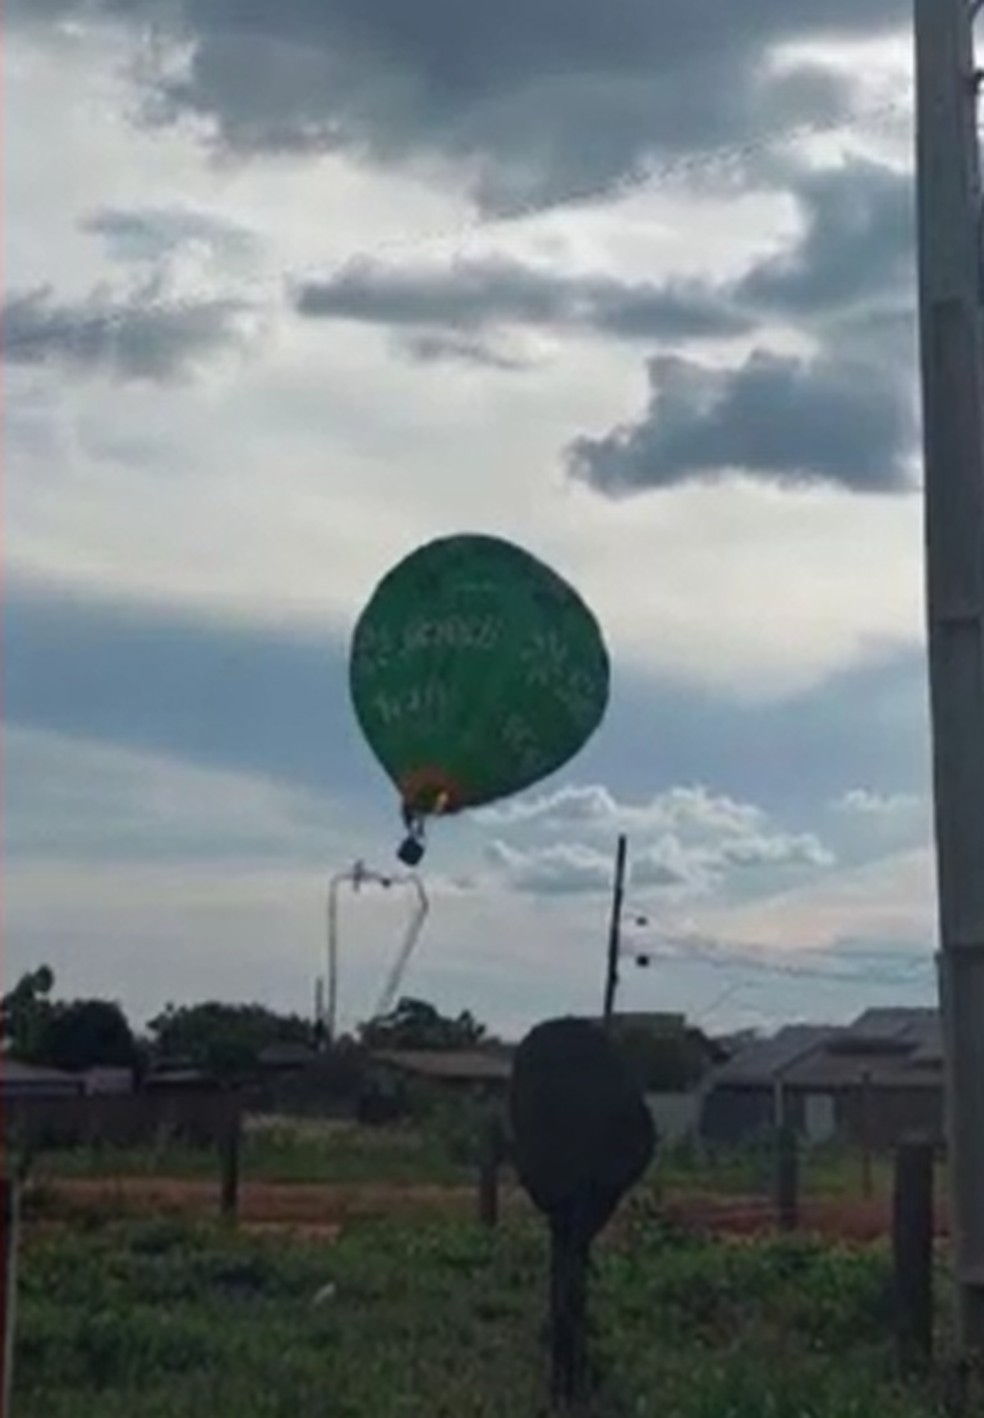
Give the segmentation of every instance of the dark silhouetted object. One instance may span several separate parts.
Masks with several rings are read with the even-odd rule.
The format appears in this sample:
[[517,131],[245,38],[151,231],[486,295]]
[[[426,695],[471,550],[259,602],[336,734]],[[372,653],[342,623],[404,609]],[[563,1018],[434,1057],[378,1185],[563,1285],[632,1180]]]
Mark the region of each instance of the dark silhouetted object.
[[241,1167],[242,1123],[241,1113],[237,1110],[231,1112],[219,1142],[220,1175],[221,1179],[220,1202],[221,1215],[228,1220],[234,1221],[238,1215]]
[[775,1203],[777,1220],[780,1230],[795,1231],[799,1223],[799,1182],[800,1178],[798,1138],[795,1129],[784,1124],[777,1130],[775,1161]]
[[499,1214],[499,1178],[504,1149],[501,1122],[498,1115],[494,1114],[485,1120],[483,1128],[479,1164],[478,1208],[480,1224],[492,1228],[497,1225]]
[[19,1237],[19,1203],[16,1179],[2,1175],[0,1182],[0,1251],[2,1255],[2,1269],[0,1273],[0,1416],[8,1418],[11,1404],[12,1376],[16,1322],[17,1260]]
[[902,1146],[896,1156],[893,1203],[893,1250],[895,1285],[896,1335],[900,1368],[905,1376],[928,1370],[933,1354],[934,1167],[935,1159],[933,1145],[915,1140]]
[[572,1402],[583,1396],[587,1380],[586,1325],[587,1273],[590,1243],[610,1219],[624,1195],[642,1177],[652,1157],[656,1139],[652,1118],[617,1048],[602,1029],[586,1021],[570,1018],[550,1021],[535,1028],[520,1045],[515,1058],[509,1098],[516,1166],[521,1182],[549,1222],[551,1235],[551,1320],[553,1396],[556,1402]]

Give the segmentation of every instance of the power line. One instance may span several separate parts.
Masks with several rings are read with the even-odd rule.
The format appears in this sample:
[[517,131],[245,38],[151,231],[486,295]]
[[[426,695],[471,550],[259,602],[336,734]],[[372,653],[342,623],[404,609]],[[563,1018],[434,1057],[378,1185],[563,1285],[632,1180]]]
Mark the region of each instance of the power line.
[[731,972],[742,971],[752,974],[776,975],[794,979],[806,979],[835,983],[892,987],[921,983],[922,977],[933,970],[933,960],[914,960],[897,971],[875,971],[845,970],[838,966],[831,967],[803,966],[785,962],[760,960],[740,955],[729,958],[721,954],[712,954],[695,942],[683,941],[685,950],[665,950],[646,951],[650,958],[664,963],[714,969]]
[[[641,195],[657,186],[704,174],[720,174],[722,169],[816,136],[853,130],[911,112],[911,96],[902,95],[836,119],[818,119],[795,125],[778,134],[766,135],[737,144],[725,144],[663,161],[632,172],[589,199],[567,205],[565,210],[575,212],[615,203],[627,197]],[[19,334],[2,335],[2,349],[6,352],[42,347],[50,338],[110,333],[137,318],[194,314],[207,307],[225,308],[230,314],[256,307],[261,302],[243,295],[218,293],[214,287],[201,285],[179,298],[125,302],[59,321],[55,319]],[[414,251],[450,243],[456,248],[473,239],[512,229],[531,219],[541,219],[565,209],[561,204],[545,208],[541,199],[531,198],[525,207],[518,207],[501,217],[471,216],[454,225],[388,238],[334,260],[336,270],[356,259],[372,261],[386,254]],[[312,265],[301,269],[282,268],[270,275],[267,283],[278,291],[317,277],[325,268]]]

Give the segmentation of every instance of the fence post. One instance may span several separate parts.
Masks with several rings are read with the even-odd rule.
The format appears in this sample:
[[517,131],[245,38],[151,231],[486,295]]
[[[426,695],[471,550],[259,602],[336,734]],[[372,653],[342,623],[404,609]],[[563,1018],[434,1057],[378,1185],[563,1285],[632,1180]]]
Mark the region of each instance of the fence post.
[[498,1116],[492,1115],[485,1123],[482,1134],[479,1167],[479,1220],[482,1225],[493,1228],[497,1225],[499,1210],[499,1174],[502,1152],[502,1133]]
[[19,1196],[16,1182],[12,1177],[0,1177],[0,1214],[2,1218],[2,1274],[0,1278],[0,1313],[2,1317],[2,1345],[0,1352],[0,1418],[9,1418],[11,1406],[16,1315],[17,1265],[19,1231]]
[[224,1120],[219,1143],[221,1178],[220,1210],[223,1218],[234,1221],[238,1213],[242,1132],[241,1113],[238,1103],[232,1106]]
[[904,1375],[927,1369],[933,1354],[934,1149],[930,1143],[913,1141],[902,1144],[896,1155],[893,1206],[893,1245],[896,1333],[899,1364]]
[[872,1133],[872,1103],[871,1074],[867,1070],[862,1073],[860,1083],[861,1127],[862,1173],[862,1195],[865,1200],[871,1200],[874,1194]]
[[590,1243],[575,1228],[553,1219],[550,1228],[550,1306],[551,1394],[554,1405],[565,1410],[585,1397],[588,1384],[587,1343],[587,1290]]
[[776,1217],[780,1230],[793,1232],[799,1224],[799,1155],[796,1131],[791,1125],[785,1124],[777,1131],[775,1162],[775,1201]]

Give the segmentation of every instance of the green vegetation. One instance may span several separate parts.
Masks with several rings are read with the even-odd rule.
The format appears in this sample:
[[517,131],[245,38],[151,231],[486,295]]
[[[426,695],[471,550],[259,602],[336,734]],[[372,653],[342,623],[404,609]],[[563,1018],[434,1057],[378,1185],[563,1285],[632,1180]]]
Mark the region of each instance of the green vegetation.
[[[246,1182],[320,1183],[343,1185],[466,1185],[474,1179],[474,1130],[469,1118],[462,1118],[459,1110],[451,1107],[437,1112],[426,1130],[407,1127],[365,1128],[352,1123],[278,1118],[248,1118],[242,1147],[242,1175]],[[33,1170],[35,1177],[97,1177],[216,1178],[218,1171],[217,1152],[162,1139],[160,1145],[143,1148],[92,1147],[46,1151],[37,1156]]]
[[62,1001],[51,999],[55,978],[50,968],[44,965],[23,975],[11,990],[0,998],[0,1033],[15,1058],[67,1070],[83,1070],[96,1065],[133,1067],[138,1063],[139,1051],[130,1026],[120,1006],[114,1002],[98,999]]
[[[23,1260],[16,1396],[17,1418],[260,1418],[532,1418],[542,1412],[545,1244],[539,1226],[515,1224],[493,1234],[465,1225],[364,1225],[343,1234],[337,1244],[244,1236],[230,1231],[161,1221],[80,1231],[27,1231]],[[888,1264],[884,1253],[831,1248],[798,1240],[732,1245],[668,1233],[641,1222],[626,1236],[599,1249],[594,1313],[600,1385],[595,1418],[935,1418],[941,1411],[928,1394],[901,1391],[890,1377]]]
[[[245,1181],[385,1185],[466,1185],[472,1182],[479,1144],[482,1109],[464,1099],[431,1097],[411,1103],[417,1123],[373,1128],[342,1121],[277,1117],[248,1117],[241,1161]],[[772,1142],[764,1138],[760,1145],[708,1154],[687,1144],[658,1153],[652,1184],[662,1195],[768,1196],[772,1185],[774,1154]],[[165,1139],[159,1146],[140,1149],[84,1148],[41,1153],[33,1168],[37,1176],[215,1178],[218,1165],[215,1152],[183,1146]],[[802,1186],[806,1196],[852,1199],[862,1198],[863,1163],[859,1155],[842,1149],[806,1153],[802,1167]],[[891,1193],[891,1158],[874,1158],[872,1176],[874,1194],[883,1199]],[[945,1194],[945,1179],[941,1168],[939,1195]]]

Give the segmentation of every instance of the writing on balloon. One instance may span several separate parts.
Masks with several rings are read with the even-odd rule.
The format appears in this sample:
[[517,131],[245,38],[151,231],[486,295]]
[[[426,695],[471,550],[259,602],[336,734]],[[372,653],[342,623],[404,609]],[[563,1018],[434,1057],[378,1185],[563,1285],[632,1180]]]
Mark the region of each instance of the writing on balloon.
[[398,725],[408,719],[424,717],[438,718],[447,712],[450,700],[447,688],[438,681],[414,686],[403,692],[392,694],[379,693],[374,696],[372,703],[381,723],[387,727]]
[[365,627],[359,635],[355,650],[355,659],[359,673],[369,675],[384,671],[405,658],[425,650],[492,650],[500,643],[503,632],[503,623],[491,615],[473,617],[453,615],[442,619],[419,619],[398,630]]
[[595,712],[599,691],[596,677],[579,665],[572,663],[570,649],[562,636],[550,631],[533,632],[522,652],[522,659],[526,669],[526,679],[529,686],[547,690],[561,702],[576,721],[590,721]]
[[424,619],[413,622],[402,633],[402,654],[407,655],[421,650],[440,649],[471,649],[490,650],[500,643],[503,630],[502,623],[493,616],[472,616],[452,615],[442,619]]
[[524,774],[535,774],[544,766],[546,759],[535,732],[523,718],[514,712],[507,715],[502,724],[502,740]]

